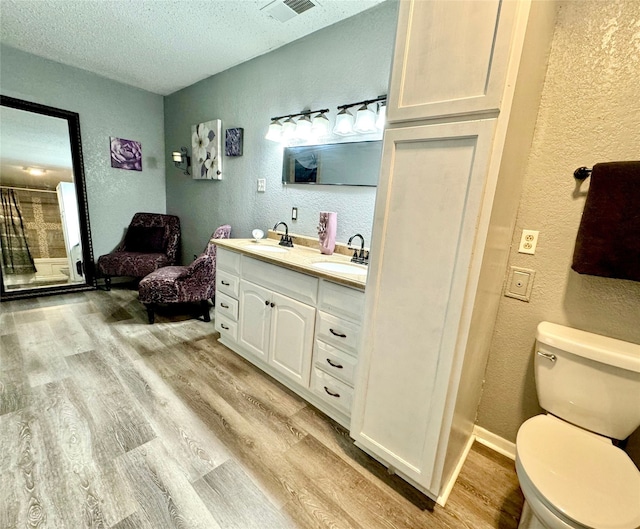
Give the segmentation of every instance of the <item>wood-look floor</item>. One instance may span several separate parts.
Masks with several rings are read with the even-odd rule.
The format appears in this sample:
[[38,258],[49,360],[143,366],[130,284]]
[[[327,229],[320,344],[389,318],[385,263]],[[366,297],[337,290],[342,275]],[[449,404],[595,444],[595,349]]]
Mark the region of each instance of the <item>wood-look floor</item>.
[[473,448],[445,508],[440,508],[354,446],[346,430],[217,342],[213,324],[178,314],[158,315],[156,325],[149,325],[136,291],[115,288],[110,292],[99,291],[0,303],[0,527],[152,529],[174,528],[231,529],[330,529],[515,528],[523,502],[512,462],[480,445]]

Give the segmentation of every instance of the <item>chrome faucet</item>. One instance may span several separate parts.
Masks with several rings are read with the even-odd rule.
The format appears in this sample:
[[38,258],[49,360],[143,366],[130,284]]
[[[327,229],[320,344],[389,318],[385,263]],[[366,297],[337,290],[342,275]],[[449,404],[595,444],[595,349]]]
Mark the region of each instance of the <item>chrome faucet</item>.
[[360,238],[361,242],[360,251],[354,248],[354,253],[351,261],[356,263],[361,264],[367,265],[369,258],[369,252],[364,250],[365,241],[363,236],[359,233],[354,235],[349,239],[347,244],[350,249],[352,242],[355,238]]
[[284,225],[285,229],[285,234],[281,236],[281,241],[280,239],[279,245],[287,247],[293,247],[293,243],[291,238],[288,233],[288,227],[286,223],[282,221],[281,221],[277,223],[276,224],[273,229],[275,232],[279,225]]

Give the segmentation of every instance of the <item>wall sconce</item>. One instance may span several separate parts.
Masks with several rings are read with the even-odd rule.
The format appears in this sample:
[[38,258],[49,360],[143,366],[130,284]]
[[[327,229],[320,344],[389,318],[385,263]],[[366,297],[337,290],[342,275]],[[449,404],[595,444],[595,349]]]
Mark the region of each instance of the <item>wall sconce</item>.
[[[334,134],[345,136],[352,135],[358,133],[372,133],[384,128],[384,124],[386,120],[386,100],[387,96],[383,95],[376,98],[339,106],[337,107],[339,112],[336,118],[336,123],[333,130]],[[355,118],[348,108],[359,106]],[[377,102],[377,114],[368,107]]]
[[190,158],[188,155],[188,151],[186,147],[181,147],[179,151],[172,151],[172,157],[174,164],[177,168],[182,170],[185,175],[190,175],[189,169],[190,163]]
[[[329,109],[314,110],[316,111],[307,110],[297,113],[275,117],[271,118],[271,122],[267,133],[265,139],[273,141],[286,143],[291,140],[297,139],[306,140],[326,134],[329,129],[329,121],[325,114],[329,112]],[[297,122],[293,118],[298,118]],[[315,113],[315,117],[311,118]]]

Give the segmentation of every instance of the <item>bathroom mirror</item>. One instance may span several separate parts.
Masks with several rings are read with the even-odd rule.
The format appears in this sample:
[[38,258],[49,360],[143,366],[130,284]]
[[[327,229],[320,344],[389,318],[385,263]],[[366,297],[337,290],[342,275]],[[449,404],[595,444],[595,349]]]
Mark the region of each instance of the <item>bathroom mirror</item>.
[[382,149],[382,141],[366,141],[364,142],[352,142],[307,146],[288,147],[284,149],[282,181],[286,184],[310,184],[333,185],[368,186],[377,186]]
[[0,297],[4,300],[96,288],[91,264],[93,261],[82,158],[79,116],[75,113],[0,95]]

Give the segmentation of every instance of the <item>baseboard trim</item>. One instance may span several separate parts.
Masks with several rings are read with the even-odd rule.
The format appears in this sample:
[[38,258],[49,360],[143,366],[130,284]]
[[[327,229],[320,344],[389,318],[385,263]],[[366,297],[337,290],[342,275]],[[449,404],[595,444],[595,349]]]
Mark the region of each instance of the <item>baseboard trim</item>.
[[515,461],[516,453],[516,448],[515,444],[475,424],[474,429],[474,434],[476,441],[501,454]]

